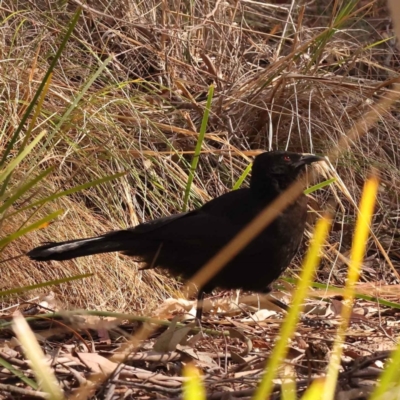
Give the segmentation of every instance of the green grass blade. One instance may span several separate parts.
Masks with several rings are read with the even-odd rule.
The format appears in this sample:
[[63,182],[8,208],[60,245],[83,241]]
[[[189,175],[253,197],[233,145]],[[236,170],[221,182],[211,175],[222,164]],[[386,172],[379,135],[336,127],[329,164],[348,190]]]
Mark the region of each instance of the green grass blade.
[[343,2],[344,6],[340,9],[335,19],[335,25],[337,25],[341,26],[342,23],[347,19],[354,9],[359,2],[359,0],[353,0],[351,1]]
[[47,131],[43,131],[27,146],[11,161],[9,163],[3,170],[4,171],[0,171],[0,183],[4,181],[9,175],[19,164],[32,150],[38,143],[43,137]]
[[1,357],[0,358],[0,365],[7,369],[8,370],[15,376],[23,382],[32,388],[32,389],[36,390],[40,389],[37,383],[23,374],[20,370],[16,368],[11,364],[7,361]]
[[78,94],[74,99],[72,103],[64,113],[57,124],[49,137],[47,143],[46,141],[45,147],[48,145],[52,138],[59,130],[68,118],[74,109],[75,110],[79,103],[82,99],[84,95],[94,82],[100,75],[104,70],[109,63],[115,56],[110,56],[103,62],[102,62],[100,66],[95,72],[89,79],[84,86],[78,93]]
[[382,373],[380,377],[379,384],[375,388],[369,400],[377,400],[398,399],[399,391],[399,380],[400,358],[400,343],[392,353],[386,367]]
[[261,382],[255,393],[253,400],[264,400],[269,398],[274,385],[273,380],[287,352],[287,346],[288,340],[292,337],[302,309],[302,304],[307,293],[308,288],[320,259],[320,250],[324,243],[331,223],[331,219],[326,217],[321,219],[317,222],[313,238],[303,263],[303,267],[298,281],[296,290],[294,294],[291,306],[280,331],[280,336],[275,345],[267,364],[266,369]]
[[[93,310],[81,310],[68,311],[64,310],[59,312],[53,312],[24,318],[29,322],[41,319],[57,319],[79,315],[88,315],[102,317],[108,317],[120,319],[122,320],[133,321],[158,325],[166,327],[170,327],[172,322],[144,316],[140,316],[126,313],[121,313],[105,311]],[[203,327],[199,328],[193,327],[193,331],[197,333],[202,332],[208,335],[217,337],[224,336],[228,337],[231,336],[230,331],[225,331],[209,329]],[[13,324],[8,321],[0,320],[0,330],[9,327]],[[177,323],[176,326],[180,328],[188,327],[186,323]]]
[[47,82],[49,80],[50,76],[58,62],[62,52],[64,49],[78,21],[81,12],[81,8],[78,8],[73,17],[70,23],[67,31],[56,53],[53,58],[49,67],[44,77],[27,109],[22,118],[16,130],[8,144],[6,148],[0,161],[0,168],[4,165],[22,130],[27,120]]
[[184,197],[183,211],[186,211],[190,194],[191,187],[194,179],[194,175],[197,168],[198,163],[203,141],[204,139],[210,113],[212,100],[214,92],[214,85],[210,85],[205,109],[198,138],[196,145],[194,154],[189,173],[188,180],[185,190]]
[[86,273],[88,274],[84,274],[76,275],[71,277],[67,277],[49,281],[44,282],[32,285],[1,291],[0,292],[0,297],[3,297],[11,295],[25,292],[40,288],[56,285],[69,282],[71,281],[78,280],[93,276],[95,274],[91,273]]
[[330,360],[328,367],[323,400],[334,400],[335,392],[343,348],[344,339],[351,315],[352,311],[352,307],[355,295],[355,286],[359,278],[360,273],[368,237],[370,230],[370,225],[373,213],[378,187],[378,181],[376,177],[373,177],[366,182],[361,200],[358,216],[356,223],[354,239],[351,251],[350,262],[344,293],[344,298],[341,316],[341,321],[336,335]]
[[[400,309],[400,304],[389,301],[382,298],[368,295],[355,291],[355,297],[361,299],[376,303],[382,306],[393,307],[391,308]],[[330,285],[320,283],[316,282],[313,282],[309,285],[314,288],[326,290],[332,290],[341,294],[344,294],[344,289]],[[289,283],[296,284],[297,280],[288,277],[280,278],[280,279],[285,281]]]
[[282,400],[297,400],[296,391],[296,387],[295,380],[293,375],[285,374],[285,375],[282,380],[282,385],[281,396]]
[[362,49],[363,51],[368,50],[381,45],[387,42],[393,41],[395,38],[395,36],[390,36],[381,40],[376,41],[370,44],[369,44]]
[[15,215],[19,212],[32,208],[36,206],[40,206],[46,203],[53,201],[58,198],[72,194],[89,188],[95,186],[108,182],[114,179],[120,178],[122,176],[126,175],[126,172],[116,174],[101,178],[95,180],[81,185],[76,186],[70,189],[57,193],[51,195],[45,198],[28,205],[13,213],[10,213],[9,216]]
[[250,163],[243,172],[234,185],[232,189],[232,190],[236,190],[239,189],[242,184],[250,172],[252,168],[252,163]]
[[331,178],[329,179],[312,186],[311,187],[304,190],[304,194],[306,194],[307,195],[312,193],[327,186],[328,186],[336,181],[336,178]]
[[34,334],[22,315],[19,315],[14,318],[13,325],[13,329],[18,339],[21,343],[23,351],[30,362],[30,366],[32,369],[40,386],[44,392],[48,393],[51,400],[60,400],[64,399],[63,392],[39,344]]
[[[32,118],[29,124],[25,137],[21,146],[19,147],[18,154],[21,153],[26,146],[31,136],[32,130],[36,122],[38,115],[40,114],[44,99],[48,91],[51,79],[51,73],[47,82],[46,82],[43,90],[40,94],[38,105]],[[12,176],[12,171],[6,178],[0,191],[0,197],[2,197],[7,189]]]
[[[328,186],[336,181],[336,178],[331,178],[329,179],[312,186],[311,187],[304,190],[304,194],[310,194],[314,192],[327,186]],[[237,190],[241,186],[248,175],[251,171],[252,167],[252,163],[250,163],[246,168],[238,179],[235,183],[232,189],[233,190]]]
[[206,392],[200,376],[199,370],[192,364],[189,363],[184,367],[183,374],[187,379],[183,384],[183,400],[206,400]]
[[21,198],[23,195],[25,193],[39,182],[42,180],[54,170],[54,167],[50,167],[44,171],[36,177],[21,187],[11,196],[0,206],[0,214],[1,214],[17,200]]
[[21,229],[16,232],[15,232],[0,240],[0,251],[2,250],[4,246],[22,236],[34,230],[39,228],[44,224],[54,219],[60,215],[64,212],[63,210],[59,210],[57,211],[52,213],[38,221],[32,224],[25,228]]
[[44,86],[42,91],[41,92],[39,97],[37,106],[29,124],[24,140],[19,150],[20,151],[25,147],[29,140],[31,136],[32,131],[36,123],[38,116],[39,116],[42,109],[43,103],[50,86],[51,81],[52,73],[50,73],[48,79],[44,82]]
[[319,378],[314,380],[301,398],[301,400],[320,400],[324,389],[325,379],[321,378]]
[[317,64],[318,64],[319,60],[324,49],[330,39],[334,36],[337,31],[341,29],[343,25],[349,17],[359,1],[360,0],[352,0],[347,2],[343,2],[343,7],[339,10],[334,19],[330,27],[325,30],[322,34],[318,36],[314,42],[314,47],[311,54],[311,59],[308,65],[308,70]]

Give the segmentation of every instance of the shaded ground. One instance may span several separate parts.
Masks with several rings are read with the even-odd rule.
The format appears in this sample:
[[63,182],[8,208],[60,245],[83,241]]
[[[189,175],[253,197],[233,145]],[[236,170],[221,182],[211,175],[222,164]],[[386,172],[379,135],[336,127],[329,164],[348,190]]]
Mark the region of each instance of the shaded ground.
[[[131,337],[144,328],[140,321],[123,322],[119,318],[80,315],[49,319],[49,313],[30,323],[65,393],[73,394],[78,386],[93,386],[92,398],[105,399],[179,399],[182,392],[182,369],[189,362],[194,363],[203,373],[203,381],[207,391],[208,399],[250,399],[259,382],[269,354],[282,323],[282,313],[268,302],[258,299],[261,308],[257,309],[254,296],[242,296],[239,301],[246,314],[230,311],[228,316],[220,311],[233,308],[229,297],[212,297],[211,310],[220,309],[219,313],[206,315],[201,332],[190,331],[195,326],[178,324],[175,318],[168,330],[161,327],[152,332],[150,338],[143,342],[138,351],[132,351]],[[337,398],[354,399],[364,398],[371,393],[400,331],[400,310],[380,306],[367,301],[357,300],[353,310],[350,327],[347,332],[337,390]],[[286,361],[281,371],[282,376],[294,377],[298,394],[303,393],[313,380],[324,375],[338,324],[338,318],[341,308],[341,302],[336,296],[324,301],[316,300],[307,302],[306,309],[307,314],[298,326],[295,336],[291,343]],[[11,338],[9,330],[2,330],[0,356],[26,377],[34,378],[30,364],[26,361],[16,340]],[[29,387],[15,380],[15,371],[3,368],[0,380],[0,394],[4,399],[25,398],[46,398],[44,394],[32,393]],[[360,292],[375,292],[393,301],[398,301],[399,286],[383,287],[368,285],[360,285]],[[191,308],[193,304],[171,299],[159,308],[160,317],[172,317],[171,310],[183,312],[182,305]],[[282,379],[276,379],[275,388],[277,396],[281,388]],[[289,298],[280,292],[274,292],[283,301]]]

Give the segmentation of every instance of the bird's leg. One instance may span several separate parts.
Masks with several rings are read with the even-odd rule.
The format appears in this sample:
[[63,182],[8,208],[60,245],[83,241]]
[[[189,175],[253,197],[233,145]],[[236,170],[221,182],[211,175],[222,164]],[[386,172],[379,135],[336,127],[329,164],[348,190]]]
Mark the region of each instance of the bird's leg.
[[156,263],[162,248],[164,243],[162,242],[161,242],[153,258],[152,262],[148,268],[145,269],[153,269],[156,265]]
[[201,320],[203,312],[203,308],[204,292],[202,289],[199,289],[197,297],[196,319],[196,323],[200,326],[201,324]]
[[274,295],[270,295],[270,298],[268,300],[273,304],[285,311],[288,312],[289,310],[289,306],[273,296]]
[[[270,296],[268,300],[273,304],[285,311],[288,312],[290,307],[290,305],[288,305],[271,295]],[[302,313],[300,317],[301,322],[308,326],[314,327],[318,326],[319,328],[321,325],[320,321],[316,321],[312,319],[309,318]],[[271,288],[269,287],[266,293],[270,292]]]

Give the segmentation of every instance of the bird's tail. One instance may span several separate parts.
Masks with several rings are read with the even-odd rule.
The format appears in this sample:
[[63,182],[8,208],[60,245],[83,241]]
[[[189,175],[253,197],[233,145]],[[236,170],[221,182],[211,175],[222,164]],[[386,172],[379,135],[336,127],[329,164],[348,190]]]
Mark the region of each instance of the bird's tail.
[[84,239],[80,239],[56,243],[52,242],[35,248],[26,254],[33,260],[41,261],[58,260],[66,260],[78,257],[87,256],[95,254],[119,251],[126,251],[132,248],[132,232],[126,231],[114,231],[106,234],[102,236]]

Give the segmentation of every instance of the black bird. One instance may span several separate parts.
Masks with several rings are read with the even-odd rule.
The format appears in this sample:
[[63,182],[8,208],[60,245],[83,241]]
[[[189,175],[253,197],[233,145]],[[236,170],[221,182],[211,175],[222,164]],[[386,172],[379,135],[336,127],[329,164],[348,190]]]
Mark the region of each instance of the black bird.
[[[318,156],[282,151],[273,151],[260,154],[255,158],[249,187],[230,192],[212,200],[196,210],[154,220],[126,230],[113,231],[98,237],[46,244],[32,250],[27,254],[31,259],[41,261],[64,260],[101,253],[120,251],[124,254],[138,257],[149,266],[157,266],[165,268],[187,279],[194,275],[199,269],[269,204],[294,182],[307,165],[324,159]],[[256,238],[235,257],[203,287],[199,291],[198,299],[202,299],[203,293],[218,287],[229,289],[239,288],[252,291],[261,292],[268,290],[268,286],[286,269],[297,251],[302,240],[307,214],[307,201],[305,196],[301,195],[288,207]],[[197,319],[201,318],[202,308],[198,306]]]

